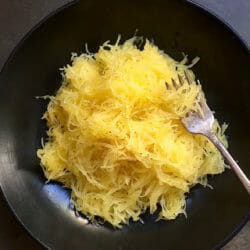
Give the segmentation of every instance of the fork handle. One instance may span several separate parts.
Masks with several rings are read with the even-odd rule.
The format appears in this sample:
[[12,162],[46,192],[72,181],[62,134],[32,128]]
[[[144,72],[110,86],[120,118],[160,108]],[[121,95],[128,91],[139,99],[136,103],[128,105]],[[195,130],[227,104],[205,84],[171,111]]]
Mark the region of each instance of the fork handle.
[[228,151],[221,142],[218,138],[214,133],[210,131],[211,132],[206,133],[206,135],[217,148],[221,153],[227,161],[231,167],[234,172],[237,176],[247,191],[250,196],[250,182],[246,175],[244,173]]

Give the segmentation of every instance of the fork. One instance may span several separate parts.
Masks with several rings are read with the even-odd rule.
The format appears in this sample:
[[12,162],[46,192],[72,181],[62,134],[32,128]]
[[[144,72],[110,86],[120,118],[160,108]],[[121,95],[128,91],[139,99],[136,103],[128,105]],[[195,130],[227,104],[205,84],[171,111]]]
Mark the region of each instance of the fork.
[[[186,116],[180,120],[187,130],[188,131],[193,134],[200,134],[206,136],[217,148],[224,157],[247,191],[250,196],[250,181],[244,173],[228,151],[213,131],[212,126],[214,121],[214,117],[212,112],[208,106],[205,99],[203,95],[200,95],[200,102],[199,102],[201,110],[203,114],[197,111],[195,112],[188,112]],[[178,82],[171,78],[173,88],[176,90],[184,84],[185,79],[190,86],[193,81],[189,75],[187,71],[184,71],[185,78],[178,74]],[[166,81],[166,88],[170,91],[171,87]]]

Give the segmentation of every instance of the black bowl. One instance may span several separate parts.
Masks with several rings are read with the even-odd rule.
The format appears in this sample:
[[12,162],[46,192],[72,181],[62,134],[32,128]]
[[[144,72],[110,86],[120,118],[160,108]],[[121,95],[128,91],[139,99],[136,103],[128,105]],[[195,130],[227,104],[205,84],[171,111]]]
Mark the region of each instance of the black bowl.
[[180,215],[176,220],[155,222],[155,216],[144,215],[145,224],[132,223],[119,231],[105,224],[101,226],[91,224],[85,225],[83,217],[77,217],[69,207],[70,191],[62,188],[56,183],[46,184],[35,152],[40,145],[40,138],[45,134],[45,126],[40,119],[46,108],[46,103],[34,97],[54,93],[60,85],[61,77],[58,68],[70,62],[70,55],[72,51],[80,53],[84,47],[84,43],[88,43],[90,51],[96,51],[99,45],[109,39],[115,41],[119,32],[124,40],[132,36],[137,28],[140,35],[154,40],[158,46],[176,59],[181,59],[183,51],[192,58],[198,55],[202,59],[194,69],[197,76],[202,82],[209,104],[216,112],[216,117],[229,123],[228,134],[231,152],[249,176],[250,122],[249,118],[250,108],[249,94],[250,90],[250,70],[249,50],[243,43],[228,27],[206,12],[197,7],[182,1],[132,1],[98,1],[84,0],[61,9],[49,17],[32,30],[18,46],[12,54],[5,66],[0,77],[0,179],[3,192],[14,213],[27,230],[43,245],[53,249],[202,249],[209,249],[223,244],[246,223],[250,205],[248,195],[230,169],[221,175],[208,178],[214,189],[206,189],[199,186],[193,188],[187,199],[187,219]]

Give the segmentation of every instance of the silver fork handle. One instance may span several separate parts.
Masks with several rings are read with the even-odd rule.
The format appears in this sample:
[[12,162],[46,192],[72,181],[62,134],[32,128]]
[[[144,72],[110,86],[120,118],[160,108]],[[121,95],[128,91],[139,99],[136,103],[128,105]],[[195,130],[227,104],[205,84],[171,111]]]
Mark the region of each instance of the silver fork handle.
[[227,161],[243,185],[247,191],[250,196],[250,182],[246,175],[244,173],[228,151],[221,142],[218,138],[213,132],[209,131],[206,135],[213,143],[218,149]]

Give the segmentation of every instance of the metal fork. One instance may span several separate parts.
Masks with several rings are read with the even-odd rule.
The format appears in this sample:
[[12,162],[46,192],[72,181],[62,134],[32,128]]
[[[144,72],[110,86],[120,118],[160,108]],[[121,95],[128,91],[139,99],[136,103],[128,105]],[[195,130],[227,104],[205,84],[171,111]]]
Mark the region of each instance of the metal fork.
[[[212,127],[214,121],[214,117],[212,112],[208,106],[204,97],[200,94],[200,102],[199,102],[203,115],[198,112],[190,112],[183,118],[181,120],[185,128],[191,133],[196,134],[200,134],[205,136],[214,144],[224,157],[247,191],[250,196],[250,181],[230,154],[219,139],[214,133]],[[178,74],[178,79],[177,83],[173,78],[172,81],[172,86],[176,90],[184,84],[185,79],[190,86],[193,81],[186,70],[185,72],[184,70],[185,78],[184,78]],[[166,82],[166,86],[169,91],[171,86]]]

